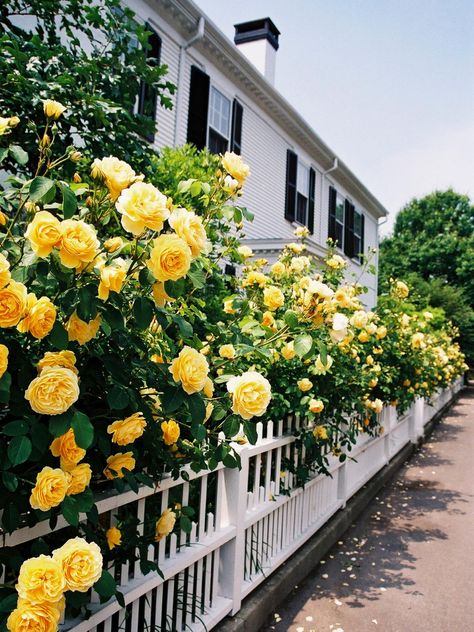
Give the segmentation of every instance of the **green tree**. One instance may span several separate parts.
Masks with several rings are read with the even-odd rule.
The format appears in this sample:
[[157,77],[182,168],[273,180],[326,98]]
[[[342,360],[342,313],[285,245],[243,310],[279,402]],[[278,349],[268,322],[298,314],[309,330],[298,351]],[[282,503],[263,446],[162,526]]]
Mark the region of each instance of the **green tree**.
[[[0,5],[0,71],[2,78],[0,89],[0,115],[5,116],[19,116],[22,122],[36,120],[44,99],[56,99],[67,107],[67,111],[57,124],[61,127],[65,118],[68,122],[58,140],[65,146],[87,147],[89,152],[96,157],[112,154],[124,160],[133,160],[135,166],[145,168],[152,154],[150,147],[144,139],[154,131],[156,125],[152,119],[132,112],[142,80],[156,91],[158,102],[169,109],[175,86],[165,79],[167,68],[146,55],[149,35],[144,26],[137,22],[132,11],[121,6],[120,0],[60,0],[4,0]],[[22,125],[13,131],[15,142],[32,156],[38,141],[36,126],[31,122],[28,127]],[[6,158],[2,166],[8,170],[14,165]]]

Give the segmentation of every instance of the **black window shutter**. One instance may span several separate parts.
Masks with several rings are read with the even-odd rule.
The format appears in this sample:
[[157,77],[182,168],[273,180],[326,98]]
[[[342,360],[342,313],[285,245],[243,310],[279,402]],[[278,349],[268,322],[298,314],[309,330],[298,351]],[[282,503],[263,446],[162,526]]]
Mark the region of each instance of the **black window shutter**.
[[285,213],[285,218],[289,221],[294,221],[295,219],[296,202],[297,182],[297,156],[292,150],[287,150],[286,179]]
[[329,196],[328,219],[328,238],[329,238],[335,241],[337,239],[336,228],[336,189],[330,185],[329,190]]
[[231,137],[230,150],[237,154],[241,154],[242,123],[243,113],[243,108],[241,104],[235,99],[233,100],[232,117],[232,124]]
[[192,143],[199,149],[206,147],[209,96],[210,80],[209,76],[199,68],[193,65],[191,69],[190,94],[189,101],[188,117],[187,136],[187,142]]
[[362,262],[362,258],[365,253],[365,218],[364,214],[361,214],[360,223],[360,233],[361,231],[360,240],[360,253],[356,253],[354,254],[359,255],[359,261]]
[[354,214],[355,208],[353,204],[346,199],[345,204],[344,231],[344,253],[351,259],[354,255]]
[[[139,114],[155,121],[156,117],[157,101],[157,92],[155,88],[142,80],[140,84],[139,93],[138,106],[137,110]],[[161,50],[162,42],[160,37],[153,29],[149,23],[146,23],[145,27],[150,33],[148,40],[149,47],[146,52],[146,57],[151,65],[159,65],[161,58]],[[154,140],[154,131],[147,135],[147,139],[151,141]]]
[[312,168],[310,168],[309,173],[309,181],[308,204],[308,219],[307,226],[311,235],[314,231],[314,221],[315,199],[315,170]]

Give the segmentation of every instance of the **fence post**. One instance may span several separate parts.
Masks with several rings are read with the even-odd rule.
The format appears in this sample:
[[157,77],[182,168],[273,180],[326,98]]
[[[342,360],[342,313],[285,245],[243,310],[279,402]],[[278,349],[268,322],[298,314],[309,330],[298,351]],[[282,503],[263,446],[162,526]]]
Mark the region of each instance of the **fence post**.
[[221,514],[222,526],[235,525],[235,536],[222,547],[219,562],[219,595],[232,599],[232,615],[236,614],[240,609],[242,598],[242,591],[244,579],[245,561],[245,521],[247,505],[247,494],[249,471],[249,464],[248,449],[244,446],[239,450],[241,461],[241,470],[225,468],[224,473],[224,484],[221,497]]

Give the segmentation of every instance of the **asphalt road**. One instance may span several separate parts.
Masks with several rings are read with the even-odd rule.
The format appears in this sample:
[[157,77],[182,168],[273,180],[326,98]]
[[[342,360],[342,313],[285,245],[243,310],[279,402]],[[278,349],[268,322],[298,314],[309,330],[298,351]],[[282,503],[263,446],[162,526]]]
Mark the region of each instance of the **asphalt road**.
[[318,567],[269,618],[269,622],[262,632],[474,632],[474,388],[466,390],[418,453],[414,455],[325,558]]

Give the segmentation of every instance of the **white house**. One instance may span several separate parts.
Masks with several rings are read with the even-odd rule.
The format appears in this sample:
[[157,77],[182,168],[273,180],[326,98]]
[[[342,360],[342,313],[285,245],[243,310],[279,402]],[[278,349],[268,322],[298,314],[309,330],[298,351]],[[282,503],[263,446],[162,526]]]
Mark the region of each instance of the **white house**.
[[[377,275],[362,272],[359,254],[378,247],[378,221],[388,212],[274,87],[273,82],[280,33],[269,17],[236,25],[235,43],[231,42],[191,0],[126,0],[128,4],[151,30],[149,55],[168,65],[170,80],[177,85],[177,93],[173,110],[157,109],[153,92],[142,86],[138,107],[141,112],[157,117],[158,131],[153,141],[155,148],[192,142],[199,147],[206,146],[217,153],[231,150],[241,154],[251,169],[251,176],[246,183],[242,202],[256,217],[245,227],[247,242],[259,255],[271,260],[286,243],[294,240],[293,233],[295,226],[304,224],[312,231],[308,249],[317,255],[324,255],[327,237],[333,237],[350,262],[349,268],[369,290],[364,301],[371,306],[376,303]],[[372,262],[377,265],[376,254]]]

